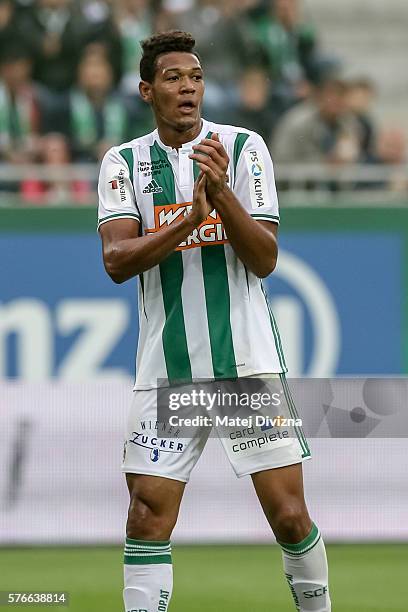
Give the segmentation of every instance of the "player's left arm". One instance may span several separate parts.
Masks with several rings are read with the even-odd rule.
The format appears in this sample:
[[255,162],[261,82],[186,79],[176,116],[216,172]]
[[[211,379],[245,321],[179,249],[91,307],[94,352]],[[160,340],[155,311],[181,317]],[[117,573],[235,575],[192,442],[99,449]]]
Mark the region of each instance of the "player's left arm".
[[[272,163],[265,145],[260,137],[258,137],[263,146],[258,142],[249,144],[241,154],[241,160],[237,167],[237,173],[233,180],[237,186],[235,192],[228,186],[226,176],[229,163],[229,158],[216,133],[209,139],[205,139],[198,145],[194,146],[194,152],[190,157],[195,160],[207,178],[207,193],[210,201],[221,217],[230,244],[241,261],[257,276],[261,278],[268,276],[274,269],[277,263],[278,251],[277,235],[278,229],[277,199],[273,178]],[[255,174],[261,173],[260,178],[254,177],[251,168],[253,164],[258,164],[255,168]],[[268,185],[272,173],[272,185]],[[275,198],[274,202],[269,201],[270,196]],[[251,154],[255,161],[251,162]]]

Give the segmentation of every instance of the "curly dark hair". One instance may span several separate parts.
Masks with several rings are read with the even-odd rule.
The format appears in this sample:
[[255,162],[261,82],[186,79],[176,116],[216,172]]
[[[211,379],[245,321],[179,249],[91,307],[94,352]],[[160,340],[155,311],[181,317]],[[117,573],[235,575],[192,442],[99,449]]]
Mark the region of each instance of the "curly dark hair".
[[194,51],[195,43],[194,37],[189,33],[177,30],[172,30],[154,35],[147,39],[141,42],[143,53],[140,63],[140,75],[142,80],[152,83],[154,79],[156,68],[156,61],[159,55],[174,52],[182,52],[191,53],[195,55],[199,58],[198,54]]

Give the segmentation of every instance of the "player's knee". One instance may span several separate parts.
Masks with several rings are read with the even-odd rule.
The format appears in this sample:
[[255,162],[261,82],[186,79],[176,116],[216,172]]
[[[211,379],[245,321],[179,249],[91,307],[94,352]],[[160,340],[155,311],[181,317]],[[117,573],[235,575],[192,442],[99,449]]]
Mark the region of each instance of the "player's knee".
[[296,543],[301,541],[309,534],[311,527],[311,522],[306,508],[304,504],[297,501],[291,501],[281,505],[273,519],[272,523],[274,532],[278,540],[289,543]]
[[127,531],[127,538],[157,541],[170,539],[171,533],[173,529],[175,521],[170,514],[158,511],[157,510],[153,501],[136,495],[132,495],[129,509],[126,532]]

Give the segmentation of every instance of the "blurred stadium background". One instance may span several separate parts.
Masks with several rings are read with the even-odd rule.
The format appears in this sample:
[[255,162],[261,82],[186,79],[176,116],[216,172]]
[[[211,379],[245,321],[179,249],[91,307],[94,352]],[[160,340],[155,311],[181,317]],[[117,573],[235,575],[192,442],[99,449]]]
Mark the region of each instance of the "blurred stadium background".
[[[0,590],[70,590],[72,611],[121,610],[121,554],[127,498],[120,472],[122,433],[129,402],[137,331],[135,282],[114,287],[103,271],[96,225],[96,184],[99,161],[108,147],[152,130],[152,117],[137,96],[139,41],[154,31],[175,27],[195,33],[207,77],[206,118],[241,125],[262,133],[274,157],[282,214],[280,265],[266,286],[281,329],[291,376],[400,376],[408,373],[408,83],[406,70],[408,6],[405,0],[344,0],[340,3],[317,0],[0,0]],[[408,515],[407,440],[376,439],[310,441],[315,458],[304,467],[309,509],[328,541],[334,608],[337,612],[407,611]],[[247,480],[236,481],[215,440],[211,440],[189,484],[174,540],[176,592],[170,609],[178,612],[291,610],[277,547],[261,546],[273,541]]]

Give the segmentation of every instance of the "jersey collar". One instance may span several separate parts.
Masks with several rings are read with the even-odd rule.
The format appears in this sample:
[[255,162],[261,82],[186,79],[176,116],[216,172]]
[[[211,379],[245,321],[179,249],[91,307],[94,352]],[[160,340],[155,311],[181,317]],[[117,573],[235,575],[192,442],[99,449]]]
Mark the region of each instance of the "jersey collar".
[[[200,132],[197,137],[193,140],[183,144],[181,149],[191,150],[192,146],[199,143],[203,139],[205,138],[210,130],[210,122],[202,118],[202,127]],[[161,140],[157,128],[154,132],[154,138],[162,149],[169,153],[177,153],[177,149],[175,149],[170,146],[165,145]]]

